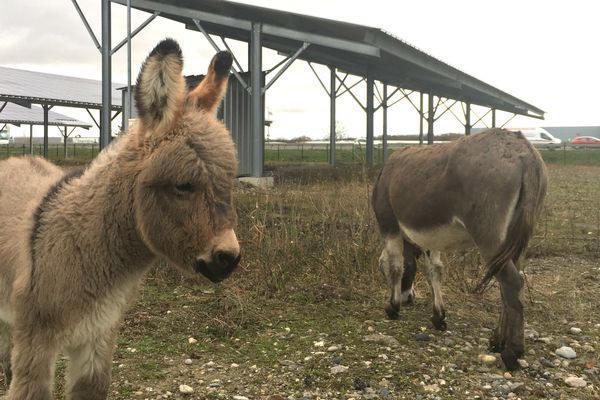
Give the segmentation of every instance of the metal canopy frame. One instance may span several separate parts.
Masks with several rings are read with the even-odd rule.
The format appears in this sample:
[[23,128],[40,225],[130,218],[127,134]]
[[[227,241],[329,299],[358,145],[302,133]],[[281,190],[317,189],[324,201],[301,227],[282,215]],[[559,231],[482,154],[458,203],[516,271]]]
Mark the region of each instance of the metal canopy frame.
[[[91,101],[83,100],[78,100],[71,96],[65,96],[57,95],[55,91],[51,93],[45,93],[43,89],[40,93],[29,94],[25,95],[22,90],[11,93],[10,86],[7,89],[0,92],[0,103],[12,103],[27,108],[31,108],[33,104],[39,104],[42,108],[44,119],[42,125],[44,126],[43,151],[43,156],[48,159],[48,126],[55,125],[50,123],[48,115],[51,109],[56,106],[86,109],[91,116],[90,110],[102,108],[103,104]],[[95,81],[89,80],[35,72],[2,67],[3,70],[14,75],[13,79],[18,79],[19,75],[23,80],[25,75],[35,80],[31,82],[41,82],[40,85],[49,86],[45,83],[65,82],[61,80],[68,79],[70,85],[78,84],[80,81],[88,84]],[[112,105],[108,111],[110,113],[114,111],[116,117],[121,111],[121,105]],[[112,92],[112,87],[109,81],[108,86],[108,92],[110,96]],[[100,87],[104,87],[104,82],[98,82]],[[110,133],[110,126],[108,130]]]
[[[375,111],[382,107],[384,116],[384,143],[387,135],[387,113],[390,106],[406,98],[419,113],[421,143],[423,138],[423,122],[427,121],[427,142],[433,143],[434,121],[449,111],[456,116],[451,109],[457,103],[463,104],[465,133],[469,134],[472,126],[484,119],[481,117],[471,125],[471,104],[490,108],[492,115],[492,126],[495,126],[495,110],[501,110],[509,113],[543,119],[544,111],[469,75],[423,52],[383,30],[364,26],[221,0],[102,0],[102,47],[98,44],[82,13],[77,9],[97,47],[102,50],[103,68],[103,81],[110,81],[110,4],[113,2],[127,6],[129,16],[132,7],[153,14],[146,22],[132,33],[128,22],[127,42],[130,46],[131,37],[158,15],[184,23],[188,29],[200,31],[214,47],[218,48],[211,35],[220,37],[225,48],[229,49],[225,38],[248,42],[250,82],[244,82],[239,73],[242,69],[236,57],[234,75],[251,95],[252,122],[251,127],[252,147],[252,175],[261,177],[263,170],[264,133],[263,103],[266,91],[294,61],[299,59],[328,66],[331,73],[329,89],[319,80],[331,99],[330,163],[335,163],[335,98],[346,92],[350,93],[366,112],[367,164],[373,165],[373,120]],[[261,87],[263,46],[288,56],[269,72],[283,65],[270,82]],[[367,98],[364,107],[343,80],[338,77],[337,71],[361,77],[367,86]],[[407,95],[392,103],[388,103],[394,94],[404,90],[421,93],[418,108]],[[378,92],[375,80],[383,83],[383,94]],[[373,97],[377,91],[379,105],[375,107]],[[387,85],[397,88],[387,96]],[[427,113],[423,107],[424,95],[427,95]],[[106,122],[108,118],[105,112],[101,122]],[[445,108],[436,116],[437,107]],[[345,92],[339,93],[341,87],[345,88]],[[335,80],[341,81],[336,88]],[[131,61],[128,57],[129,71]]]
[[[65,157],[66,155],[66,139],[73,133],[76,128],[82,128],[88,130],[92,125],[79,121],[58,113],[51,113],[49,110],[53,107],[42,105],[42,111],[43,115],[41,119],[37,118],[33,118],[33,116],[19,115],[19,109],[7,110],[8,101],[0,102],[0,124],[3,124],[2,129],[8,124],[18,126],[25,125],[29,125],[30,129],[29,144],[29,148],[30,154],[33,154],[33,126],[38,125],[43,125],[45,134],[44,139],[44,148],[43,152],[46,158],[48,157],[48,140],[47,135],[49,126],[56,126],[64,137],[65,149]],[[20,105],[16,103],[16,107],[29,108]],[[67,128],[71,128],[71,132],[67,134]],[[64,127],[64,134],[60,129]]]

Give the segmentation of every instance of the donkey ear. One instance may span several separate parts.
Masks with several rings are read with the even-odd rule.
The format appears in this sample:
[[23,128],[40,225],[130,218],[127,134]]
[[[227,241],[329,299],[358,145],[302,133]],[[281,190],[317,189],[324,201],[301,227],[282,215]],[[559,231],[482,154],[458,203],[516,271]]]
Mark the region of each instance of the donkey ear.
[[139,117],[142,123],[142,128],[139,132],[147,132],[145,136],[159,136],[167,132],[179,116],[185,99],[186,88],[184,79],[182,75],[183,59],[181,50],[177,42],[172,39],[165,39],[155,47],[144,62],[136,82],[134,94]]
[[188,102],[194,104],[199,108],[204,110],[209,113],[214,114],[226,92],[230,69],[232,65],[233,59],[232,54],[226,51],[223,51],[216,54],[211,61],[206,75],[197,87],[188,94]]

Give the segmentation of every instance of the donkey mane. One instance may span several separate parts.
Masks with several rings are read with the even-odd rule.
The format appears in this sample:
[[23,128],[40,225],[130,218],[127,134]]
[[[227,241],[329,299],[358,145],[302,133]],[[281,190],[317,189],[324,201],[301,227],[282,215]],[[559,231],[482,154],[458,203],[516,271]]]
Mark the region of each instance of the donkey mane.
[[56,197],[58,193],[64,186],[69,184],[74,179],[81,176],[86,171],[82,168],[78,168],[63,176],[54,184],[50,188],[47,193],[42,199],[37,207],[33,216],[33,227],[31,232],[30,243],[31,263],[32,273],[33,275],[36,263],[35,244],[36,240],[39,235],[42,224],[43,213],[50,204]]

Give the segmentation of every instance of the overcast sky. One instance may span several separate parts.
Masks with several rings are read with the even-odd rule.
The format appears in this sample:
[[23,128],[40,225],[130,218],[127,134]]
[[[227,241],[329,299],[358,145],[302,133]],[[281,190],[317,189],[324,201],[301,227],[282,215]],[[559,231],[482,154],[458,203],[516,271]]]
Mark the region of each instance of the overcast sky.
[[[505,0],[501,2],[489,2],[461,0],[447,1],[407,1],[371,0],[367,2],[340,0],[252,0],[245,3],[356,23],[381,28],[445,62],[475,77],[546,111],[546,121],[517,117],[507,126],[559,126],[600,125],[600,2],[583,0],[559,1]],[[101,58],[70,0],[34,1],[0,0],[0,65],[25,69],[96,79],[101,79]],[[297,62],[267,93],[266,105],[274,121],[269,133],[272,138],[306,135],[316,138],[326,137],[329,129],[329,99],[305,62]],[[156,43],[166,36],[176,38],[183,48],[186,74],[204,73],[214,51],[201,34],[186,30],[182,24],[158,18],[133,39],[133,81],[143,60]],[[338,100],[338,120],[348,136],[365,136],[365,115],[351,97],[346,95]],[[389,133],[418,133],[418,115],[405,101],[389,109]],[[113,45],[124,39],[126,26],[125,7],[113,3]],[[100,39],[100,2],[96,0],[78,0],[79,4]],[[113,81],[126,83],[126,47],[113,56]],[[461,131],[463,126],[448,113],[436,126],[436,133]],[[265,49],[263,67],[268,69],[282,58]],[[242,63],[246,63],[246,44],[233,42],[233,50]],[[89,121],[85,112],[62,108],[55,111]],[[135,11],[132,18],[133,29],[145,20],[149,14]],[[376,114],[376,135],[381,133],[381,116]],[[501,125],[510,115],[498,113],[497,122]],[[328,69],[318,68],[323,80],[328,81]],[[357,95],[364,99],[364,89],[358,89]]]

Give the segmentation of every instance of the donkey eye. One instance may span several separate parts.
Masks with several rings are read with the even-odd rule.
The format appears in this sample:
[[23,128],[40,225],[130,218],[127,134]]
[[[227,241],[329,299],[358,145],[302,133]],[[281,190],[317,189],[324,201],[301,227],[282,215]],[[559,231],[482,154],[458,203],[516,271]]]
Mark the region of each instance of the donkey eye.
[[193,192],[194,189],[192,184],[190,183],[183,183],[185,184],[181,184],[175,185],[175,191],[183,194],[184,193],[189,193]]

